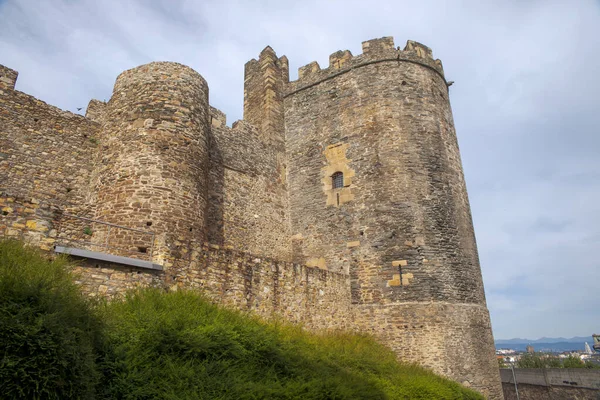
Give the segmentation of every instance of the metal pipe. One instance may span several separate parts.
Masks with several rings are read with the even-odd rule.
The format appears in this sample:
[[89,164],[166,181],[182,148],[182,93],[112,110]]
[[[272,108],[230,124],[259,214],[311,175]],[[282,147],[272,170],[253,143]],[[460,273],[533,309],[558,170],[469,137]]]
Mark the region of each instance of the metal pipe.
[[150,261],[153,261],[153,256],[155,241],[155,233],[152,233],[151,245],[150,249],[150,253],[149,257]]
[[114,224],[97,220],[92,219],[84,217],[64,213],[61,215],[65,216],[83,220],[88,221],[93,223],[97,223],[109,226],[117,227],[118,228],[137,232],[152,235],[150,234],[154,234],[154,232],[150,231],[146,231],[138,229],[132,228],[127,227]]
[[109,225],[108,227],[108,231],[105,239],[105,246],[108,247],[109,241],[109,239],[111,231],[112,226]]
[[517,382],[514,369],[514,364],[511,360],[511,366],[513,378],[514,381],[516,394],[517,400],[520,400],[519,395]]
[[119,250],[129,253],[136,254],[136,255],[141,254],[141,253],[134,251],[129,248],[114,246],[108,246],[91,242],[78,241],[73,239],[65,239],[60,241],[62,243],[74,244],[83,245],[94,246],[100,248]]

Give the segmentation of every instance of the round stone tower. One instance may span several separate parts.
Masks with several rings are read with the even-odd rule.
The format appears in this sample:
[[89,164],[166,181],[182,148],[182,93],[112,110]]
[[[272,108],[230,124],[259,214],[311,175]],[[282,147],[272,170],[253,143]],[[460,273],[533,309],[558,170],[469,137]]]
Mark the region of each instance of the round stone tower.
[[298,81],[291,82],[284,97],[290,212],[296,260],[351,274],[352,300],[355,305],[355,324],[362,330],[372,333],[395,350],[401,359],[416,362],[477,390],[494,399],[502,399],[502,392],[465,183],[448,95],[448,89],[440,61],[434,60],[430,48],[409,40],[404,50],[395,49],[392,37],[363,42],[363,54],[354,57],[348,50],[331,54],[329,68],[323,70],[314,62],[300,69]]
[[[160,262],[166,258],[176,242],[205,239],[207,198],[208,139],[209,123],[208,86],[202,76],[187,66],[171,62],[154,62],[124,72],[117,78],[112,97],[107,106],[102,135],[98,142],[100,158],[93,179],[97,206],[95,212],[98,220],[143,231],[151,231],[156,233],[152,257],[155,262]],[[143,253],[151,252],[150,237],[139,232],[113,228],[106,241],[111,247]],[[101,242],[107,234],[105,229],[95,242]]]

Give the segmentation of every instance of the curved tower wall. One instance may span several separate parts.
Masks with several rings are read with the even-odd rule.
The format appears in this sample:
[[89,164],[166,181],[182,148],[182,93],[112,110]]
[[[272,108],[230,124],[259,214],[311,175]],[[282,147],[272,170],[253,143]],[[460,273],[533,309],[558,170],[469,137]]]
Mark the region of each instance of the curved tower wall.
[[[329,69],[321,70],[316,62],[300,69],[299,80],[290,84],[285,100],[285,114],[290,214],[296,261],[324,264],[327,269],[350,272],[357,327],[381,338],[404,359],[417,362],[495,398],[502,396],[488,311],[486,305],[471,216],[446,85],[440,61],[434,61],[428,48],[410,41],[402,52],[395,49],[391,37],[363,43],[363,54],[353,57],[348,51],[331,54]],[[333,189],[331,180],[333,172],[344,173],[344,188]]]
[[[206,236],[207,187],[209,112],[207,83],[197,72],[183,65],[170,62],[154,62],[124,72],[117,78],[112,97],[107,106],[102,135],[98,144],[101,148],[94,179],[95,193],[97,198],[96,219],[130,228],[156,232],[156,236],[153,260],[160,263],[177,243],[193,239],[204,240]],[[148,237],[132,231],[114,229],[107,242],[114,247],[127,248],[134,252],[148,246]],[[104,241],[106,232],[98,232],[96,242]]]

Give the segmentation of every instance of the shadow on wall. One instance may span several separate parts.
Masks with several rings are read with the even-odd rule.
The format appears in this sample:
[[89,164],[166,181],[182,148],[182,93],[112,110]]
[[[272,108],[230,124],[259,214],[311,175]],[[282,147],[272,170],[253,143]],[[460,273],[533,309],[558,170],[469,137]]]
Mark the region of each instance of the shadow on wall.
[[210,166],[209,170],[208,191],[207,236],[209,243],[216,244],[220,246],[224,245],[224,170],[223,157],[221,151],[216,144],[214,134],[211,129],[209,136],[209,158]]

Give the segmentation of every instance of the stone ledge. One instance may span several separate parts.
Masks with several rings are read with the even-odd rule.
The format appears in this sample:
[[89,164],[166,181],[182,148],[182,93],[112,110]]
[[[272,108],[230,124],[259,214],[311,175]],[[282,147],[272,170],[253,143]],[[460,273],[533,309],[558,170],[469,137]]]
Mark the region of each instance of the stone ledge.
[[63,246],[55,246],[55,252],[57,253],[86,258],[110,262],[142,268],[156,270],[163,270],[163,266],[148,261],[103,253]]

